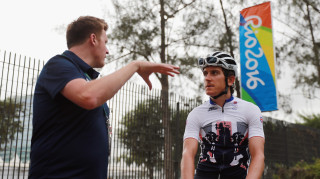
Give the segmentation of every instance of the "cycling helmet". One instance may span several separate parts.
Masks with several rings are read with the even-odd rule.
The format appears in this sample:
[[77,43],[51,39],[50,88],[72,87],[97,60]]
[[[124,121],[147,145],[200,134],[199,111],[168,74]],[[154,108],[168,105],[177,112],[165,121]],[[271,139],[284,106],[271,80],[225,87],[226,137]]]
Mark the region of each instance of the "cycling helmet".
[[210,66],[219,66],[225,69],[233,71],[236,77],[238,76],[237,69],[237,65],[233,57],[227,53],[219,51],[215,51],[211,56],[210,54],[205,58],[199,58],[198,60],[198,64],[202,71],[203,71],[205,67]]
[[[223,68],[224,69],[228,70],[233,71],[236,78],[238,76],[237,69],[237,65],[233,57],[225,52],[217,51],[210,55],[210,54],[205,58],[199,58],[198,60],[198,64],[202,71],[208,66],[218,66]],[[215,99],[216,99],[225,94],[227,94],[229,86],[227,80],[227,76],[228,78],[227,72],[224,70],[225,76],[225,86],[226,84],[225,90],[216,96],[210,96]]]

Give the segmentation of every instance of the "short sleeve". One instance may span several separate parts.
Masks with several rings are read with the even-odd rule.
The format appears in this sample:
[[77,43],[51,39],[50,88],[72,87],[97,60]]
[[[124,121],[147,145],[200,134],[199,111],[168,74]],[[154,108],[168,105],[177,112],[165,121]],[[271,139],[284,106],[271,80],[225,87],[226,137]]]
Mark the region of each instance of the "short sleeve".
[[263,122],[263,118],[261,112],[261,111],[258,106],[257,106],[253,104],[252,103],[252,107],[250,107],[250,111],[246,114],[248,114],[249,134],[249,138],[256,136],[259,136],[264,138]]
[[50,95],[53,98],[64,88],[67,83],[74,79],[80,78],[84,78],[83,74],[77,66],[68,60],[57,56],[49,60],[45,66],[44,67],[39,77],[39,81],[38,81],[41,85]]
[[185,129],[184,138],[183,138],[184,140],[188,138],[193,138],[199,141],[200,124],[199,121],[198,117],[195,110],[194,110],[189,113],[189,114],[186,121],[186,125]]

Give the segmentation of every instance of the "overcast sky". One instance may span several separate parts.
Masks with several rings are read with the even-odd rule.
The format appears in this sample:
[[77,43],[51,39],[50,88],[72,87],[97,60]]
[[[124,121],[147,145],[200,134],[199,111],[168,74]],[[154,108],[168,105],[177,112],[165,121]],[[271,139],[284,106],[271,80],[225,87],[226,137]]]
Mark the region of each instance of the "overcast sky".
[[[92,0],[88,1],[74,0],[56,0],[52,1],[40,0],[2,0],[0,3],[0,22],[1,26],[0,31],[0,51],[3,52],[4,50],[41,60],[47,60],[53,56],[62,52],[67,49],[66,44],[64,27],[72,21],[83,15],[90,15],[105,19],[109,24],[112,30],[112,19],[107,19],[108,11],[112,10],[109,0]],[[291,96],[294,98],[293,105],[293,109],[295,113],[299,112],[308,113],[320,113],[320,99],[308,100],[303,97],[301,92],[296,92]],[[280,70],[285,71],[287,78],[281,81],[278,81],[278,90],[285,93],[291,93],[292,89],[292,81],[291,77],[293,72],[288,69],[282,69]],[[264,113],[265,115],[278,116],[287,121],[295,121],[295,115],[291,116],[284,115],[281,111],[268,113]],[[274,29],[277,29],[277,24],[274,20]]]
[[0,21],[1,25],[0,32],[0,50],[6,50],[42,60],[46,60],[55,54],[63,52],[66,48],[65,32],[56,30],[63,26],[65,26],[78,17],[82,15],[90,15],[102,18],[106,18],[106,11],[110,5],[106,4],[110,0],[92,0],[88,1],[76,0],[56,0],[52,1],[42,0],[2,0],[0,3]]

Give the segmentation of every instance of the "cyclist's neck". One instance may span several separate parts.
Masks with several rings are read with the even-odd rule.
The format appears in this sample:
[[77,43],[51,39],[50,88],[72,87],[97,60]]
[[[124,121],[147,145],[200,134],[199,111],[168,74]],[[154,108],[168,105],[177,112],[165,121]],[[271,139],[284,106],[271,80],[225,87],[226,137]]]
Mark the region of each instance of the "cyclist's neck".
[[210,97],[210,100],[213,101],[213,102],[221,107],[223,107],[226,101],[227,100],[231,98],[231,94],[229,90],[228,93],[219,97],[216,99],[215,99],[212,97]]

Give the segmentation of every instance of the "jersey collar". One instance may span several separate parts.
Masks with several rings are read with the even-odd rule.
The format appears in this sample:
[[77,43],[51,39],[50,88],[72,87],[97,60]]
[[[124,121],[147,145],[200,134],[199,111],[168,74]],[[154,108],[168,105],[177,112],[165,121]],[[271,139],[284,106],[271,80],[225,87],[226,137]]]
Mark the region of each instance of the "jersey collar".
[[[235,98],[231,95],[231,97],[230,98],[226,100],[226,103],[231,101]],[[209,97],[210,103],[210,104],[215,105],[217,104]]]

